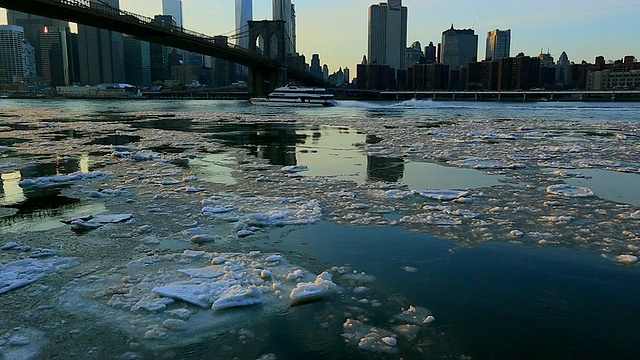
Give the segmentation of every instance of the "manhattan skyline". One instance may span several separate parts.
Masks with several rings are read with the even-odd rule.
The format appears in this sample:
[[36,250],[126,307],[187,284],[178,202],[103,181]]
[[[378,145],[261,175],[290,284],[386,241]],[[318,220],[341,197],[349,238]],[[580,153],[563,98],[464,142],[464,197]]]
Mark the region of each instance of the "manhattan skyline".
[[[480,2],[472,0],[431,0],[404,0],[402,5],[408,7],[408,26],[407,47],[416,40],[425,45],[432,41],[436,44],[441,40],[442,32],[450,28],[452,23],[457,30],[473,28],[480,38],[477,58],[482,59],[485,51],[484,38],[487,32],[497,29],[512,29],[511,57],[520,52],[536,57],[541,51],[548,51],[557,59],[564,50],[572,61],[578,63],[584,60],[592,63],[596,56],[603,56],[608,60],[620,59],[626,55],[640,56],[640,42],[635,35],[639,32],[640,0],[613,0],[606,2],[591,0],[566,0],[561,3],[548,0],[542,0],[532,3],[518,3],[503,0],[488,2]],[[339,0],[293,0],[296,7],[297,51],[306,56],[308,63],[314,53],[320,54],[321,62],[329,65],[332,72],[344,67],[355,68],[367,51],[368,7],[381,1],[353,0],[346,2]],[[184,27],[192,30],[210,35],[232,35],[235,29],[235,0],[188,0],[183,2]],[[162,13],[162,1],[119,0],[121,9],[151,17]],[[253,0],[253,20],[272,19],[272,0]],[[6,24],[6,12],[0,9],[0,24]]]

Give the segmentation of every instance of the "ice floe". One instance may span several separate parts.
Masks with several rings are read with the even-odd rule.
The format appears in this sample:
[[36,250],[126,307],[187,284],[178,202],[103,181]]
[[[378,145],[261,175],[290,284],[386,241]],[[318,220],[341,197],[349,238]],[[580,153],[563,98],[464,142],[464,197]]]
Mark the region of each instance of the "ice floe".
[[577,197],[575,198],[584,197],[593,197],[594,195],[593,191],[586,187],[581,187],[563,184],[554,185],[548,186],[546,190],[548,194],[566,197]]
[[444,201],[449,201],[469,196],[470,192],[466,191],[446,190],[413,190],[413,193],[426,198]]
[[27,258],[14,261],[4,265],[0,264],[0,295],[4,294],[8,292],[34,283],[42,279],[47,276],[57,272],[77,265],[77,259],[73,258],[66,258],[53,256],[35,259],[33,258]]
[[82,173],[79,172],[68,175],[64,175],[45,177],[41,177],[33,179],[24,179],[19,182],[19,186],[25,190],[36,189],[44,189],[62,187],[81,181],[84,181],[98,179],[103,179],[109,176],[106,173],[100,172]]
[[[285,311],[292,304],[319,298],[339,289],[326,272],[316,276],[290,263],[280,254],[265,254],[256,251],[248,254],[232,253],[214,253],[188,250],[183,253],[146,257],[112,269],[103,274],[75,280],[64,288],[61,302],[72,311],[87,311],[133,336],[153,340],[163,340],[161,347],[197,341],[200,337],[223,332],[244,319],[243,314],[263,314]],[[210,311],[198,311],[199,307]],[[178,332],[183,335],[171,335]]]

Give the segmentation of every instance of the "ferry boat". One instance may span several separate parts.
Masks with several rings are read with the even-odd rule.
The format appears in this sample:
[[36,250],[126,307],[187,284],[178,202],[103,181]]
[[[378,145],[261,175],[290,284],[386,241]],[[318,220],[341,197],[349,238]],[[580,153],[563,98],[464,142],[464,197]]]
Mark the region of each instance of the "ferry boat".
[[325,88],[306,87],[287,84],[288,85],[276,89],[265,98],[250,98],[251,103],[257,105],[280,106],[334,106],[337,104],[333,94],[328,93]]

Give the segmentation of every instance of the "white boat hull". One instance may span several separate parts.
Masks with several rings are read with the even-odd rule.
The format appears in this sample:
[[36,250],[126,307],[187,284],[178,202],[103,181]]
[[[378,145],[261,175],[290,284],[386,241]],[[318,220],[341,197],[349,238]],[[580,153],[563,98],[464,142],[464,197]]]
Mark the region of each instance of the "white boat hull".
[[255,105],[267,106],[284,107],[312,107],[333,106],[337,105],[335,101],[329,100],[318,100],[302,101],[298,99],[284,100],[266,99],[268,98],[251,98],[250,102]]

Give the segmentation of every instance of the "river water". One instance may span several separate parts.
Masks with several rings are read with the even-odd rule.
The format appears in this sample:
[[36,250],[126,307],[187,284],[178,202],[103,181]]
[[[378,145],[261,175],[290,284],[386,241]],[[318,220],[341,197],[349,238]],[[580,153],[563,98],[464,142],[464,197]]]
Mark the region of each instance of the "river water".
[[[155,101],[1,100],[0,107],[0,345],[0,358],[255,359],[381,359],[385,358],[558,359],[630,358],[637,352],[640,304],[640,165],[640,105],[621,103],[345,102],[334,108],[285,109],[253,106],[241,101]],[[217,310],[181,293],[182,299],[159,296],[160,290],[189,283],[218,289],[233,284],[260,287],[261,304]],[[289,291],[326,270],[334,282],[317,300],[292,307]],[[111,217],[95,228],[77,229],[61,221],[90,215]],[[224,272],[202,274],[204,266],[228,258]],[[264,268],[273,272],[272,277],[255,278]],[[306,276],[291,280],[294,269],[300,269]],[[281,261],[264,261],[274,253]]]

